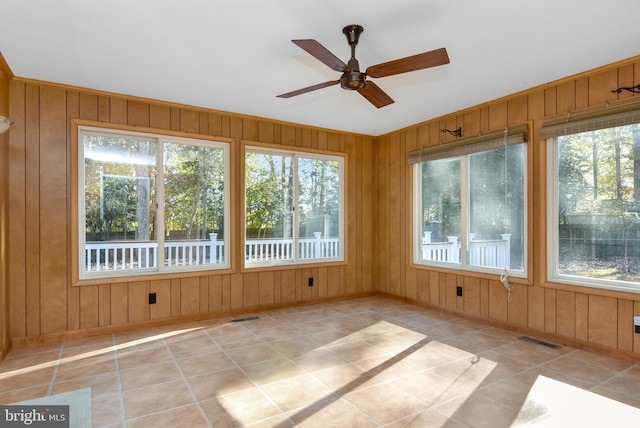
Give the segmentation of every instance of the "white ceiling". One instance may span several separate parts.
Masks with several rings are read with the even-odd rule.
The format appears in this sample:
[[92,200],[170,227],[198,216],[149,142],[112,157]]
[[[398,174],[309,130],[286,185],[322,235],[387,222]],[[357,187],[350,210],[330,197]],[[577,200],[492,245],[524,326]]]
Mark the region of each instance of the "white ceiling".
[[[640,54],[640,0],[609,0],[605,2],[575,0],[223,0],[1,0],[0,5],[0,51],[16,76],[125,94],[369,135],[379,135],[635,55]],[[358,93],[334,86],[288,99],[275,98],[278,94],[339,78],[340,73],[332,70],[292,43],[291,39],[316,39],[346,63],[351,53],[341,28],[352,23],[364,26],[356,54],[363,71],[368,66],[446,46],[451,63],[438,67],[374,80],[396,103],[377,110]]]

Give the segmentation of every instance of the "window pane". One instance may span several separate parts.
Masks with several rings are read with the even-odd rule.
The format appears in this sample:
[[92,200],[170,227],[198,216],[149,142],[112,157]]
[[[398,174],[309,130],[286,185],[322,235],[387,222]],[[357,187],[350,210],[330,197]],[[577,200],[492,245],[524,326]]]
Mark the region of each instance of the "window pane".
[[481,152],[469,155],[469,219],[468,264],[475,266],[524,270],[525,204],[524,165],[524,144],[510,145],[506,150],[502,148]]
[[165,241],[164,262],[165,266],[180,266],[224,263],[224,154],[223,149],[170,143],[164,143],[164,225]]
[[245,258],[249,262],[293,261],[293,172],[292,157],[283,155],[247,152],[245,172],[246,239]]
[[85,253],[84,258],[86,271],[123,270],[154,268],[156,264],[156,256],[157,242],[154,235],[155,223],[156,183],[156,164],[157,142],[149,140],[126,137],[91,135],[83,135],[85,193],[84,209],[85,221]]
[[596,279],[640,282],[640,124],[631,125],[558,137],[558,274],[567,275]]
[[460,173],[461,163],[460,158],[429,161],[421,164],[422,203],[421,208],[422,223],[421,250],[421,259],[442,262],[460,263],[461,205],[461,177]]
[[298,222],[299,258],[303,259],[312,258],[330,258],[339,257],[340,209],[340,164],[336,161],[306,158],[299,158],[298,163]]

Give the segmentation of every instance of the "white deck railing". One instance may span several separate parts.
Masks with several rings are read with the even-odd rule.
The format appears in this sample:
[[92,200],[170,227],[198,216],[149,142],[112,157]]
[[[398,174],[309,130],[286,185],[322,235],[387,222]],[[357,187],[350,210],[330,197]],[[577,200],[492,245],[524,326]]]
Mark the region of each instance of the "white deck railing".
[[[158,246],[157,242],[147,241],[102,241],[100,242],[89,242],[85,244],[85,268],[87,272],[96,271],[110,271],[139,269],[156,268],[156,254]],[[180,240],[164,241],[164,262],[166,266],[179,266],[212,264],[224,262],[224,241],[217,241],[217,234],[211,234],[209,240]]]
[[[245,260],[249,262],[263,262],[287,260],[292,258],[293,239],[256,239],[254,240],[247,240],[245,246]],[[314,232],[314,238],[302,238],[298,239],[298,258],[306,259],[334,258],[339,257],[339,249],[340,247],[338,238],[322,238],[321,232]]]
[[[471,233],[469,243],[468,264],[475,266],[502,268],[510,268],[510,244],[511,234],[501,234],[502,239],[496,240],[475,240],[475,233]],[[458,236],[448,236],[446,242],[431,242],[431,232],[426,231],[422,238],[422,258],[423,260],[459,263],[461,259],[461,245],[458,241]]]
[[[156,268],[156,254],[158,246],[157,242],[145,241],[101,241],[85,243],[85,272],[129,270]],[[224,263],[225,259],[224,241],[217,239],[217,234],[211,234],[210,240],[173,240],[164,242],[164,265],[172,267]],[[255,239],[246,241],[245,250],[245,260],[251,262],[259,262],[288,260],[293,258],[293,239]],[[302,238],[298,240],[298,258],[305,259],[338,258],[340,246],[338,238],[322,238],[321,233],[316,232],[313,238]]]

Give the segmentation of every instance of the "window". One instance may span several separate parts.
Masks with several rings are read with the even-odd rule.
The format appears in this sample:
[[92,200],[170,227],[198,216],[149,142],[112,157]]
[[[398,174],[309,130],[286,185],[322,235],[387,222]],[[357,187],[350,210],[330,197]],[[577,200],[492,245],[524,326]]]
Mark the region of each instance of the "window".
[[549,171],[549,223],[548,255],[549,279],[555,281],[625,291],[640,292],[640,122],[640,112],[632,111],[618,114],[573,121],[566,119],[560,124],[543,128],[543,134],[548,140]]
[[224,268],[229,266],[228,249],[228,143],[103,129],[80,126],[78,132],[78,181],[79,279],[85,279],[146,274],[160,272]]
[[510,275],[526,276],[526,238],[527,234],[526,215],[526,134],[515,129],[489,135],[485,137],[457,141],[453,144],[415,151],[410,154],[409,163],[414,163],[414,212],[414,263],[496,273],[508,269]]
[[343,217],[344,205],[344,157],[302,152],[292,152],[265,148],[245,146],[245,265],[249,267],[316,262],[344,261]]

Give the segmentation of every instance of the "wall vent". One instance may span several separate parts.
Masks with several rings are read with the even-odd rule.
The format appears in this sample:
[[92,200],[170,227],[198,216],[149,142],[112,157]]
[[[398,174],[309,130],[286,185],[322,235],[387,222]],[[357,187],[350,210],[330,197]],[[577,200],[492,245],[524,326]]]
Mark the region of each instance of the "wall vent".
[[253,317],[249,317],[234,319],[232,319],[231,322],[241,322],[255,320],[259,319],[259,317],[257,316],[251,316]]
[[561,348],[561,345],[559,345],[547,342],[530,337],[526,336],[522,336],[517,339],[531,343],[542,345],[550,348],[555,349]]

